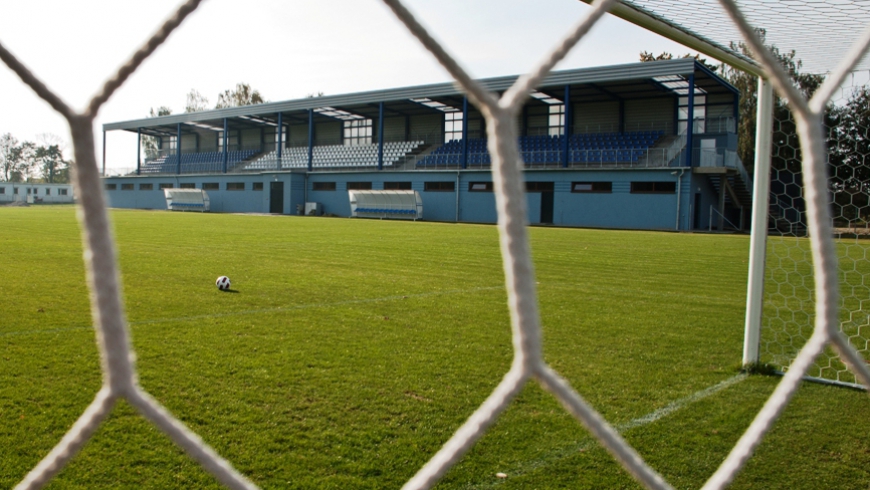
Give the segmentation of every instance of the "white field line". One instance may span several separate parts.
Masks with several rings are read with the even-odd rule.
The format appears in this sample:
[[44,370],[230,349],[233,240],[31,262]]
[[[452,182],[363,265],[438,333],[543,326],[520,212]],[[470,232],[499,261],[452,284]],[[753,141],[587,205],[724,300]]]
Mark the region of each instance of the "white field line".
[[[496,286],[471,288],[402,295],[395,295],[382,297],[309,304],[246,310],[234,312],[220,313],[144,320],[128,323],[132,326],[179,322],[185,322],[199,320],[252,315],[266,313],[281,312],[362,304],[385,302],[407,299],[415,299],[447,295],[476,293],[486,291],[504,290],[504,286]],[[80,330],[90,330],[92,326],[70,326],[49,329],[20,331],[0,332],[0,337],[18,336],[55,333]]]
[[[651,424],[692,404],[740,382],[747,378],[748,374],[738,374],[714,385],[674,401],[666,406],[642,416],[621,424],[613,425],[620,434],[635,428]],[[515,467],[498,468],[496,471],[506,474],[508,479],[498,478],[493,474],[494,481],[482,484],[476,483],[465,488],[483,489],[494,488],[504,483],[512,477],[519,476],[549,465],[559,460],[600,445],[589,435],[587,439],[577,444],[555,450],[537,459],[529,461]]]

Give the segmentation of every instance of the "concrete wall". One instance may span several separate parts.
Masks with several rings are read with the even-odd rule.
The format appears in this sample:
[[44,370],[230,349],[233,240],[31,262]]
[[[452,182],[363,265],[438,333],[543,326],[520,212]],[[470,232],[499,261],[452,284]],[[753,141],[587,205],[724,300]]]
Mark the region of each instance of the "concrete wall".
[[[411,188],[419,192],[423,201],[423,220],[453,222],[457,216],[457,190],[459,198],[459,221],[492,223],[496,221],[495,197],[492,192],[469,191],[470,182],[491,182],[490,171],[469,170],[465,171],[406,171],[328,172],[310,173],[274,172],[258,174],[220,174],[171,177],[111,177],[105,179],[106,184],[115,184],[115,189],[107,191],[112,207],[125,208],[165,209],[165,198],[158,184],[167,183],[177,187],[186,182],[202,189],[202,183],[219,183],[219,190],[208,190],[212,212],[240,212],[269,213],[270,181],[284,181],[284,214],[296,214],[296,205],[306,202],[320,202],[324,212],[341,216],[350,216],[347,182],[371,182],[371,189],[384,189],[384,182],[411,182]],[[660,194],[631,193],[631,182],[678,182],[680,169],[644,169],[526,170],[526,181],[553,182],[553,225],[637,229],[675,229],[677,222],[677,192]],[[706,176],[694,174],[685,168],[680,185],[680,229],[691,229],[694,210],[694,194],[701,195],[700,228],[707,228],[709,206],[716,203],[716,193]],[[594,193],[571,192],[573,182],[611,182],[612,192]],[[533,224],[540,222],[542,192],[526,193],[528,205],[528,221]],[[426,191],[426,182],[451,182],[455,191]],[[225,185],[230,182],[245,183],[244,191],[228,191]],[[335,183],[335,190],[314,190],[315,183]],[[141,183],[152,184],[154,190],[139,190]],[[253,182],[263,183],[263,190],[252,191]],[[134,190],[122,190],[122,184],[133,184]]]

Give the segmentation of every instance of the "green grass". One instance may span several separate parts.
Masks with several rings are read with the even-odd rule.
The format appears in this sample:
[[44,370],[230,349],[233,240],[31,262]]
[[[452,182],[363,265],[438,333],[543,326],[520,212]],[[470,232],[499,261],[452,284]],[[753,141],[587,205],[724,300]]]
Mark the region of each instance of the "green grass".
[[[141,385],[253,481],[264,488],[396,488],[413,475],[484,400],[511,365],[512,349],[496,227],[488,226],[358,220],[129,211],[113,211],[127,305]],[[546,360],[613,424],[625,424],[736,375],[741,356],[748,241],[747,237],[544,228],[530,230],[537,273]],[[98,391],[102,379],[83,277],[81,242],[72,207],[0,208],[0,483],[0,488],[12,487],[56,444]],[[633,481],[561,406],[537,385],[530,383],[470,453],[444,477],[439,488],[639,488]],[[780,421],[731,488],[868,488],[870,480],[870,396],[858,391],[809,384],[802,387]],[[624,437],[677,488],[698,488],[717,467],[774,388],[778,377],[753,376],[651,423],[624,431]],[[215,481],[125,403],[121,403],[81,452],[48,488],[219,488]],[[212,283],[222,273],[232,277],[234,293],[220,293]]]

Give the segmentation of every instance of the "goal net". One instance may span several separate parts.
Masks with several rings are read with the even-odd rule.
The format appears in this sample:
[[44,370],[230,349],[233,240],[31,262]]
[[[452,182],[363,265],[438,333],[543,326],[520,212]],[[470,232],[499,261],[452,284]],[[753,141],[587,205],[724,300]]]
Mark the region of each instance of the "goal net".
[[[827,144],[822,125],[829,101],[836,99],[839,88],[860,61],[870,45],[870,29],[865,30],[810,100],[797,90],[775,58],[766,49],[735,0],[719,0],[724,12],[759,60],[757,65],[778,93],[788,101],[798,137],[786,146],[800,149],[800,176],[803,191],[800,223],[805,223],[809,240],[796,228],[782,236],[781,256],[790,257],[771,278],[771,284],[782,284],[781,317],[792,323],[780,328],[781,338],[798,332],[807,337],[773,394],[704,488],[717,489],[728,486],[791,400],[802,379],[822,353],[830,348],[863,386],[870,386],[870,368],[848,337],[854,329],[866,335],[866,321],[857,313],[844,318],[837,309],[842,305],[860,313],[866,287],[860,278],[865,259],[858,241],[846,238],[841,225],[860,224],[853,208],[863,200],[848,198],[832,220],[826,165]],[[560,402],[640,484],[648,488],[670,489],[668,484],[570,384],[544,361],[534,272],[526,226],[526,201],[515,120],[532,90],[609,9],[628,5],[610,0],[594,0],[583,18],[533,69],[502,94],[491,93],[470,77],[465,69],[444,50],[399,0],[383,0],[393,13],[447,70],[485,117],[498,215],[498,224],[514,347],[514,362],[493,392],[432,458],[405,484],[405,488],[431,488],[481,438],[527,383],[538,383]],[[56,446],[24,479],[17,488],[43,488],[78,452],[122,399],[163,432],[226,487],[242,489],[257,487],[210,447],[140,386],[123,306],[117,260],[96,159],[93,120],[102,105],[199,4],[199,0],[188,0],[97,92],[82,112],[75,111],[0,43],[0,59],[69,123],[74,142],[76,169],[75,178],[91,302],[104,383],[91,404]],[[851,197],[863,193],[863,177],[856,182],[845,178],[841,186]],[[848,265],[853,258],[854,270],[838,270],[837,257]],[[845,380],[845,369],[830,369]],[[853,284],[858,291],[852,297],[847,288]],[[839,329],[843,320],[849,321],[843,332]],[[811,7],[822,2],[801,2]]]

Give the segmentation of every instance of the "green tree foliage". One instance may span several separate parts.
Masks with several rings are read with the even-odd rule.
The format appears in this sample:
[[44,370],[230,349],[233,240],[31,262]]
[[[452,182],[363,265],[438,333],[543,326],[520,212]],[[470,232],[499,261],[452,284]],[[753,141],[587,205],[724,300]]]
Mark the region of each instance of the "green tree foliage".
[[60,144],[39,144],[28,141],[21,142],[9,133],[0,136],[0,169],[2,169],[2,176],[0,180],[12,182],[39,182],[62,183],[69,182],[69,170],[71,162],[64,160]]
[[867,209],[870,204],[870,88],[864,86],[854,89],[845,104],[832,109],[830,118],[828,151],[830,179],[830,189],[834,196],[835,214],[849,220],[870,220]]
[[251,88],[251,86],[245,83],[238,83],[234,89],[225,91],[219,94],[217,103],[215,108],[218,109],[250,105],[261,104],[266,102],[265,98],[256,90]]

